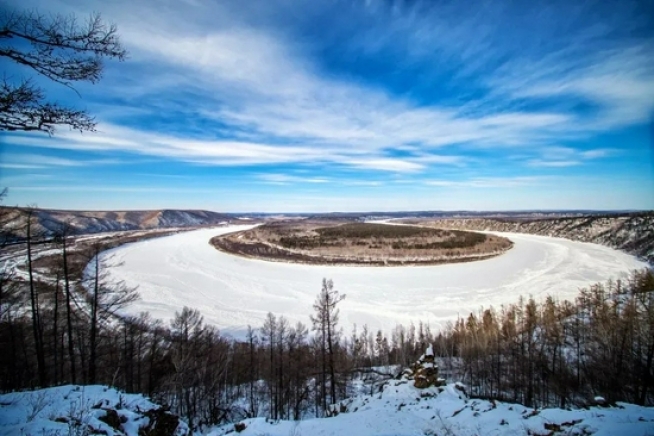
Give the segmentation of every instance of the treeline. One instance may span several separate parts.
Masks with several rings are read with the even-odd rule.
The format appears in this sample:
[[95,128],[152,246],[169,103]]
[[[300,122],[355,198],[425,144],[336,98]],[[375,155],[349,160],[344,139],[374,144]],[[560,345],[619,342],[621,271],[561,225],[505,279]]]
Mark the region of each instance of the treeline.
[[582,289],[574,302],[556,300],[550,296],[540,303],[530,298],[497,310],[488,309],[459,320],[443,334],[442,339],[464,363],[465,380],[475,394],[484,397],[511,401],[534,407],[580,405],[598,395],[610,402],[623,401],[644,405],[654,405],[654,277],[651,271],[634,272],[628,282],[612,281]]
[[[453,233],[449,231],[443,231],[439,229],[424,228],[413,226],[393,226],[385,224],[367,223],[348,223],[335,226],[325,227],[313,229],[317,234],[312,236],[293,234],[282,234],[276,242],[281,246],[292,249],[313,249],[321,247],[341,247],[346,246],[350,243],[356,245],[376,246],[386,240],[401,238],[437,237]],[[416,241],[408,242],[403,242],[408,245]],[[462,235],[469,232],[457,232]],[[270,229],[277,229],[272,225]]]
[[414,226],[394,226],[386,224],[370,223],[350,223],[334,226],[319,228],[314,230],[325,238],[351,238],[358,239],[383,238],[381,239],[406,237],[433,236],[441,236],[445,231],[438,229],[427,228]]
[[424,243],[408,243],[402,240],[399,240],[392,243],[392,249],[421,249],[426,250],[447,249],[470,248],[483,243],[487,240],[487,236],[485,234],[453,230],[449,232],[453,236],[447,240]]
[[[391,248],[397,250],[406,249],[429,250],[470,248],[484,243],[488,239],[487,235],[480,233],[455,230],[444,231],[439,229],[425,228],[406,226],[393,226],[385,224],[369,224],[357,223],[316,229],[318,235],[310,236],[288,235],[279,237],[277,244],[290,249],[313,249],[321,247],[343,247],[349,244],[374,248],[383,248],[384,244],[390,244]],[[431,237],[441,238],[446,237],[446,239],[427,242],[420,242],[426,238]]]

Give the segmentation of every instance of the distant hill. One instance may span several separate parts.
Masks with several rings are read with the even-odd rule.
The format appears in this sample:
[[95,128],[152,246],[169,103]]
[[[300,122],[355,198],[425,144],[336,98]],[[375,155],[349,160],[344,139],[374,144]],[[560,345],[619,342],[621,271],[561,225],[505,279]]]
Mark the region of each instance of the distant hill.
[[340,212],[309,214],[303,215],[311,219],[330,219],[334,220],[341,219],[373,220],[406,218],[492,218],[525,219],[557,218],[568,217],[601,216],[623,216],[633,214],[640,214],[643,212],[637,211],[609,211],[587,210],[533,210],[511,211],[469,211],[465,210],[453,211],[408,211],[386,212]]
[[[157,210],[135,211],[75,211],[40,209],[32,209],[34,218],[33,227],[34,232],[49,235],[55,235],[68,226],[70,234],[82,234],[131,230],[142,230],[215,225],[239,221],[234,215],[209,211],[197,210]],[[1,207],[0,212],[0,223],[3,227],[3,231],[18,236],[23,234],[28,212],[27,208],[17,208]]]
[[444,218],[437,221],[444,228],[524,233],[565,238],[572,240],[601,244],[630,253],[645,259],[654,266],[654,212],[649,212],[637,212],[617,214],[598,214],[574,217],[544,218],[530,219],[522,217],[518,218]]

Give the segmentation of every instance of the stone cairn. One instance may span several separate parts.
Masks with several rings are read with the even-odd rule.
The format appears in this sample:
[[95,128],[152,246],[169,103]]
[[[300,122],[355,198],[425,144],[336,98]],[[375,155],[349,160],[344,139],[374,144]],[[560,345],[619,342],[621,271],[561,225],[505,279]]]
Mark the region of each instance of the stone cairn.
[[412,367],[412,377],[414,380],[414,386],[417,388],[422,389],[434,386],[441,386],[445,384],[445,380],[438,377],[438,367],[435,363],[435,359],[432,345],[429,345],[426,351]]

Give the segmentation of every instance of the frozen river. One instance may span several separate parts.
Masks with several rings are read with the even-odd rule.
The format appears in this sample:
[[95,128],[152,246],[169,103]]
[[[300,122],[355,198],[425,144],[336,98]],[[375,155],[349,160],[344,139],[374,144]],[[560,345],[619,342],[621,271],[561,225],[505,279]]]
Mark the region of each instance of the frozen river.
[[480,308],[516,302],[519,296],[532,296],[539,300],[550,294],[562,299],[576,297],[579,288],[601,281],[626,277],[630,270],[643,268],[647,265],[632,256],[607,247],[555,238],[521,234],[496,233],[512,240],[515,246],[503,255],[483,261],[431,266],[390,267],[324,266],[283,263],[248,259],[220,252],[209,244],[210,237],[252,226],[232,226],[220,228],[198,230],[126,245],[106,253],[111,259],[110,278],[138,287],[142,299],[130,305],[127,312],[135,315],[144,310],[167,322],[184,306],[199,309],[207,323],[217,326],[223,332],[241,336],[246,326],[259,327],[268,311],[284,316],[292,323],[301,321],[308,325],[313,303],[320,290],[322,278],[332,278],[336,289],[348,296],[340,305],[341,312],[340,323],[348,333],[354,323],[388,331],[397,324],[424,321],[434,329]]

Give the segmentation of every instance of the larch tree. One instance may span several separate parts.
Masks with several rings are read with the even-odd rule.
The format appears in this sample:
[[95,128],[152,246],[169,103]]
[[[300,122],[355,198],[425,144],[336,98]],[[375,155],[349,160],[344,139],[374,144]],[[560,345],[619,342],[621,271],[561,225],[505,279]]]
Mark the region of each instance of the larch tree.
[[275,402],[276,395],[274,387],[275,387],[275,375],[276,371],[275,358],[275,353],[277,334],[277,320],[275,316],[271,311],[267,315],[261,330],[261,337],[263,342],[268,344],[268,363],[269,367],[268,376],[268,391],[269,395],[270,417],[272,419],[277,419],[276,415],[277,409]]
[[258,415],[258,405],[254,394],[256,381],[255,376],[257,375],[255,369],[255,362],[257,363],[256,347],[258,346],[259,340],[255,329],[248,325],[246,335],[246,339],[248,346],[248,371],[249,369],[248,378],[248,392],[249,414],[254,417]]
[[197,386],[197,372],[200,354],[199,349],[206,332],[203,323],[203,318],[199,311],[185,306],[181,312],[176,312],[170,326],[171,344],[171,362],[174,368],[172,380],[178,412],[186,418],[189,425],[193,425],[195,400],[193,392]]
[[[317,332],[321,346],[321,350],[322,375],[321,380],[323,392],[325,391],[325,374],[329,371],[331,403],[337,402],[336,395],[335,364],[335,347],[338,342],[337,326],[339,317],[339,311],[335,306],[344,299],[345,295],[340,295],[338,291],[334,290],[332,280],[323,279],[322,285],[322,289],[313,306],[316,314],[311,316],[311,320],[313,325],[313,330]],[[326,408],[326,400],[323,394],[323,408]]]

